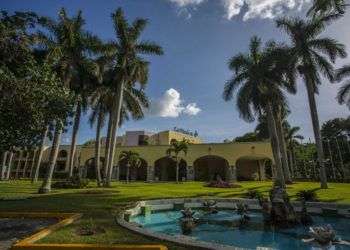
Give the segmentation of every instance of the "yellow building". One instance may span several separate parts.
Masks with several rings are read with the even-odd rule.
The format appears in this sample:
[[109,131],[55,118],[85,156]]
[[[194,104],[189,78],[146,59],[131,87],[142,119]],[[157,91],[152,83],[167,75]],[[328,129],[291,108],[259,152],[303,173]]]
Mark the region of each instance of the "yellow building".
[[[271,146],[269,142],[229,143],[201,143],[200,139],[196,137],[172,131],[165,131],[149,136],[149,144],[129,146],[121,145],[117,146],[114,161],[115,170],[113,178],[121,180],[125,179],[126,173],[126,167],[124,163],[119,161],[119,156],[122,151],[129,150],[139,153],[142,160],[141,166],[135,169],[131,169],[130,176],[132,180],[147,181],[174,181],[176,176],[176,171],[175,162],[165,154],[172,139],[182,140],[183,138],[187,139],[191,142],[186,155],[180,155],[181,159],[179,173],[180,179],[186,180],[205,181],[209,181],[213,179],[218,175],[225,180],[263,180],[272,176],[272,169],[273,159]],[[95,174],[95,167],[94,146],[92,143],[82,146],[78,146],[76,157],[76,166],[79,166],[83,175],[89,178],[94,178]],[[63,174],[68,172],[68,158],[70,150],[69,145],[61,145],[59,150],[55,174]],[[50,148],[46,148],[43,157],[43,166],[47,165],[49,156]],[[139,138],[140,131],[132,134],[135,138],[129,140],[129,144],[133,141],[140,142]],[[101,162],[104,162],[104,147],[101,147]],[[128,141],[124,138],[124,144]]]

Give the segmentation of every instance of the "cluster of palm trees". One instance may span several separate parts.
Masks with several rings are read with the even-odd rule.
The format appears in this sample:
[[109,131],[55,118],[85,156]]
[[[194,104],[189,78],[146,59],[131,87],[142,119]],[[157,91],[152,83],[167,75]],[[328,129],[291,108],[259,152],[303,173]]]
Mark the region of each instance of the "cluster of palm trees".
[[[57,21],[46,17],[40,19],[40,25],[44,28],[36,30],[35,35],[36,42],[34,52],[36,56],[50,65],[55,71],[61,80],[64,86],[72,92],[75,102],[71,144],[68,162],[70,178],[73,174],[73,170],[76,165],[76,157],[78,133],[82,114],[91,109],[90,123],[92,127],[96,124],[95,158],[96,162],[96,172],[98,185],[110,186],[112,177],[118,128],[126,119],[141,119],[144,115],[144,108],[148,108],[149,102],[144,90],[148,82],[149,62],[142,55],[163,55],[162,47],[153,42],[141,40],[141,36],[148,23],[146,19],[137,19],[129,23],[121,8],[117,9],[111,16],[116,36],[114,40],[105,43],[99,38],[84,29],[85,22],[80,11],[70,18],[63,7],[59,12]],[[64,121],[56,120],[53,134],[52,143],[46,175],[39,192],[44,193],[51,191],[51,182],[58,154],[62,134],[65,130]],[[49,125],[43,133],[42,142],[39,147],[33,172],[33,182],[37,181],[42,157],[46,141],[50,131]],[[101,153],[101,131],[108,118],[108,124],[105,155],[105,160],[102,167],[100,163]]]
[[[233,77],[226,83],[223,95],[224,100],[228,101],[232,99],[237,88],[237,107],[242,118],[248,121],[253,121],[257,117],[266,116],[276,167],[277,181],[279,185],[284,186],[292,181],[288,161],[285,138],[282,124],[284,115],[288,109],[288,105],[286,93],[295,94],[297,90],[296,85],[296,80],[298,76],[302,79],[306,87],[318,158],[317,163],[319,167],[320,174],[321,188],[327,188],[327,181],[324,154],[315,95],[318,94],[318,87],[322,82],[322,77],[332,81],[340,81],[344,77],[350,75],[349,66],[344,67],[338,71],[334,69],[334,64],[337,58],[343,58],[347,56],[344,45],[333,39],[321,35],[329,23],[343,15],[346,7],[345,1],[339,0],[315,0],[314,4],[308,13],[309,17],[305,20],[300,18],[282,18],[276,21],[276,26],[284,31],[289,37],[289,45],[270,42],[263,47],[261,40],[256,37],[251,38],[249,54],[239,54],[231,58],[229,62],[229,67],[233,72]],[[349,83],[340,89],[339,100],[344,103],[349,101],[350,88]]]

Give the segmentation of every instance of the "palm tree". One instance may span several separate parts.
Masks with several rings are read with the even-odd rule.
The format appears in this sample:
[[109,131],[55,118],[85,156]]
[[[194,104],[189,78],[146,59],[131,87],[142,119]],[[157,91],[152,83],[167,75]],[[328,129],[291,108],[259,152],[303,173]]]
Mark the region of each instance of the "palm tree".
[[281,47],[271,43],[266,49],[262,51],[261,46],[261,40],[256,37],[252,37],[250,44],[250,49],[249,54],[239,54],[231,58],[229,62],[229,67],[233,72],[233,77],[226,83],[223,94],[224,101],[231,101],[235,92],[238,88],[237,97],[237,108],[242,118],[249,122],[254,121],[254,115],[262,116],[263,114],[267,116],[268,128],[272,146],[277,172],[277,180],[284,188],[285,184],[284,172],[281,161],[281,147],[277,132],[274,107],[286,106],[286,100],[282,88],[292,92],[294,84],[294,77],[293,70],[285,71],[290,62],[286,61],[289,57],[287,48]]
[[49,131],[49,125],[47,125],[43,133],[42,137],[38,151],[38,154],[37,158],[35,162],[34,169],[34,173],[31,180],[32,183],[36,183],[38,181],[40,170],[40,168],[42,160],[43,153],[45,148],[45,144]]
[[[343,86],[339,89],[338,95],[337,97],[339,104],[346,104],[350,109],[350,80],[347,80]],[[337,75],[336,79],[339,83],[341,81],[345,78],[350,77],[350,65],[345,65],[337,71]]]
[[63,125],[61,121],[58,121],[56,125],[53,139],[52,144],[52,148],[50,152],[49,159],[49,164],[47,168],[46,176],[41,186],[38,191],[40,193],[47,193],[51,191],[51,183],[55,165],[56,165],[56,161],[58,154],[61,137],[63,130]]
[[80,10],[75,17],[68,17],[64,8],[62,8],[59,13],[58,22],[47,18],[41,24],[49,31],[49,35],[39,31],[37,37],[40,44],[43,45],[47,55],[47,59],[53,66],[64,83],[64,87],[71,89],[76,96],[76,109],[73,127],[71,144],[69,158],[69,176],[71,176],[73,172],[74,161],[75,157],[77,137],[81,114],[85,99],[82,95],[82,91],[85,90],[86,74],[91,73],[92,61],[86,56],[99,51],[101,43],[99,39],[83,29],[85,23]]
[[175,161],[176,167],[176,183],[179,183],[179,166],[181,158],[179,156],[180,153],[187,154],[188,150],[189,141],[185,139],[181,140],[183,141],[172,140],[170,143],[170,147],[166,150],[166,154]]
[[[46,59],[53,67],[57,72],[63,83],[64,87],[68,88],[74,91],[82,82],[81,79],[81,71],[85,68],[91,68],[91,61],[87,58],[86,54],[95,50],[99,47],[100,43],[99,39],[83,29],[84,22],[80,10],[77,15],[71,18],[68,17],[64,8],[62,8],[59,13],[58,22],[47,18],[41,23],[50,33],[48,35],[42,32],[38,32],[37,39],[43,47],[46,54]],[[53,145],[50,155],[50,160],[47,173],[46,178],[51,178],[56,163],[59,144],[58,145]],[[76,114],[71,149],[71,156],[74,157],[76,145],[76,137],[80,116],[79,109]],[[57,120],[54,135],[54,142],[59,143],[64,126],[64,121]],[[39,192],[49,192],[50,190],[51,180],[45,180]],[[73,157],[69,164],[73,164]],[[85,69],[84,72],[91,72]],[[80,99],[78,98],[78,108]]]
[[9,180],[10,179],[12,167],[13,159],[14,154],[13,149],[11,149],[9,154],[7,166],[6,179],[7,180]]
[[295,147],[294,147],[297,143],[296,139],[302,140],[305,138],[301,135],[297,133],[300,131],[300,127],[294,126],[296,127],[287,127],[286,129],[286,133],[285,140],[287,141],[289,152],[289,162],[291,171],[293,176],[295,176],[295,153]]
[[320,169],[321,188],[327,188],[327,180],[324,163],[324,153],[317,109],[315,97],[315,94],[318,94],[318,87],[321,83],[321,75],[332,81],[334,78],[334,71],[332,63],[334,63],[337,57],[345,57],[346,54],[344,46],[333,39],[326,37],[319,38],[319,36],[325,28],[326,24],[331,20],[331,17],[323,17],[305,21],[298,18],[284,18],[277,20],[277,27],[281,28],[290,36],[292,56],[294,58],[298,72],[303,79],[306,86],[314,134],[317,148],[318,162]]
[[142,162],[141,161],[140,155],[136,152],[130,151],[122,151],[119,157],[119,158],[120,161],[124,161],[126,164],[126,183],[129,183],[130,171],[130,167],[135,168],[140,167]]
[[346,4],[346,0],[314,0],[313,3],[312,7],[309,9],[307,14],[310,15],[316,16],[317,15],[338,14],[342,15],[345,14],[346,6],[347,8],[348,4]]
[[[91,104],[93,112],[91,113],[90,120],[90,124],[92,125],[97,121],[96,130],[95,153],[95,159],[99,159],[100,151],[100,136],[100,131],[104,124],[106,117],[111,114],[111,109],[115,95],[111,90],[113,86],[113,70],[111,70],[112,63],[110,58],[105,55],[98,59],[98,77],[97,82],[99,82],[99,86],[95,89],[94,93],[91,97]],[[149,101],[142,88],[138,88],[132,85],[126,85],[123,92],[123,102],[119,124],[120,125],[131,118],[134,120],[141,120],[144,116],[144,109],[149,108]],[[109,119],[107,138],[110,133],[111,118]],[[104,172],[105,178],[108,174],[107,167]],[[98,162],[95,167],[100,168],[100,164]],[[108,155],[107,149],[105,154]]]
[[147,82],[148,78],[148,73],[149,63],[142,58],[141,55],[159,55],[163,54],[161,47],[152,42],[144,41],[140,41],[140,36],[147,24],[147,20],[143,19],[137,19],[130,25],[127,21],[121,8],[118,8],[112,15],[116,36],[117,39],[112,44],[116,51],[115,64],[113,67],[113,91],[114,95],[110,116],[110,129],[107,148],[108,156],[106,159],[106,167],[108,170],[106,185],[110,185],[112,175],[114,158],[116,141],[117,130],[120,123],[120,119],[122,111],[124,92],[125,88],[133,85],[137,82],[144,86]]
[[2,158],[1,173],[0,180],[4,180],[5,179],[6,165],[7,160],[9,152],[8,151],[4,151],[6,152],[3,152]]

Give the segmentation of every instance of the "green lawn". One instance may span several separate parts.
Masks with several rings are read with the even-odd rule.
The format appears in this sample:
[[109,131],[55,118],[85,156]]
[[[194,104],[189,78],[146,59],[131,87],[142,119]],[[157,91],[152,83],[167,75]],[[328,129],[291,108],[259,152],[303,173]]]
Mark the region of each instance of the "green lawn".
[[[224,198],[237,197],[243,197],[248,190],[257,190],[264,193],[268,192],[272,184],[271,182],[240,182],[241,188],[225,189],[209,188],[203,187],[203,183],[195,182],[189,182],[181,184],[169,183],[158,183],[154,184],[148,183],[114,183],[112,188],[96,188],[95,184],[91,184],[88,188],[79,190],[54,190],[51,194],[42,195],[36,194],[39,184],[33,185],[28,181],[12,181],[10,182],[0,182],[0,211],[14,211],[79,212],[84,214],[83,218],[74,224],[59,231],[42,240],[42,242],[59,243],[97,243],[102,244],[125,243],[152,243],[152,241],[136,234],[130,232],[121,228],[115,224],[113,215],[115,214],[126,205],[135,201],[145,199],[169,198],[182,197],[220,197]],[[350,184],[330,183],[328,190],[321,190],[318,183],[305,182],[301,182],[288,186],[287,190],[292,199],[299,190],[308,189],[316,189],[319,200],[324,201],[342,203],[350,203]],[[75,232],[80,226],[93,223],[102,227],[106,230],[106,233],[94,236],[78,236]],[[170,249],[184,249],[167,243]]]

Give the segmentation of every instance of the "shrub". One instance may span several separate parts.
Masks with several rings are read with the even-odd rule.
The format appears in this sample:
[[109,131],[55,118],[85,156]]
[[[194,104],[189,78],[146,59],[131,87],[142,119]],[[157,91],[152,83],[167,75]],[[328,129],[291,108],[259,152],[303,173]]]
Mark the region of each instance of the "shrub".
[[224,181],[212,181],[205,185],[206,187],[223,188],[230,188],[241,187],[241,186],[236,184],[232,184],[228,182]]
[[316,190],[302,190],[300,191],[296,194],[297,198],[297,200],[314,201],[317,201],[317,195],[315,191]]
[[80,189],[88,187],[89,181],[88,179],[83,179],[79,177],[73,177],[69,179],[64,181],[58,181],[52,184],[52,188],[61,189]]

